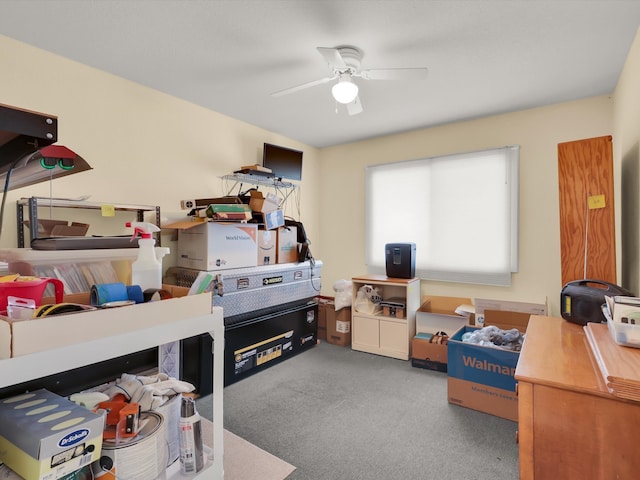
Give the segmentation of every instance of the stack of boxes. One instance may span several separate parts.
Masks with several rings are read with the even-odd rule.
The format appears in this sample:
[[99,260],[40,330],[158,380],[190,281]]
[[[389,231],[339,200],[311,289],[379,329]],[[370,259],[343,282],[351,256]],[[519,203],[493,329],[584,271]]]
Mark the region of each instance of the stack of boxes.
[[257,223],[215,221],[211,218],[197,218],[193,221],[182,221],[163,226],[164,229],[178,229],[177,266],[197,270],[210,271],[266,265],[298,262],[297,229],[293,226],[285,226],[284,214],[280,207],[280,198],[270,193],[264,195],[259,191],[252,189],[248,207]]
[[[479,345],[463,341],[463,335],[491,325],[505,331],[516,328],[521,334],[525,334],[530,315],[546,315],[547,307],[541,304],[474,299],[472,308],[467,308],[472,302],[467,298],[428,296],[423,298],[423,302],[416,315],[416,336],[412,342],[412,366],[447,372],[448,398],[449,403],[487,413],[514,421],[518,420],[518,410],[515,375],[519,352],[503,348]],[[449,337],[445,342],[433,342],[434,335],[442,331]],[[470,315],[465,314],[471,310],[475,312]]]
[[434,334],[443,333],[450,337],[459,329],[470,322],[470,318],[456,313],[456,309],[461,305],[470,304],[472,300],[465,298],[438,296],[423,297],[421,306],[416,313],[416,335],[412,341],[411,357],[412,366],[434,370],[447,373],[448,351],[446,342],[434,342]]
[[336,311],[334,299],[327,297],[317,297],[318,305],[318,340],[325,340],[329,343],[340,346],[351,346],[351,307],[344,307]]
[[465,333],[474,331],[486,326],[495,326],[504,331],[515,329],[525,335],[530,315],[547,315],[547,305],[540,304],[479,299],[475,299],[475,325],[468,325],[458,330],[449,341],[448,346],[449,367],[448,372],[448,402],[454,404],[491,414],[514,421],[518,421],[518,403],[516,383],[514,375],[519,357],[519,351],[496,347],[477,345],[462,341],[462,337]]
[[283,211],[279,209],[279,198],[273,194],[269,194],[265,197],[259,190],[252,190],[250,193],[251,196],[249,205],[251,209],[261,222],[258,232],[257,245],[258,243],[257,261],[257,265],[268,265],[277,262],[278,229],[284,225]]

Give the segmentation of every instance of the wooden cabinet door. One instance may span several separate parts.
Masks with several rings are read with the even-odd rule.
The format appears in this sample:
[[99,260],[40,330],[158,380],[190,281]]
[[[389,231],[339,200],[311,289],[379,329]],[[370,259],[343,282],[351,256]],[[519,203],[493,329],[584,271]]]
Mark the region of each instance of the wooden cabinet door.
[[558,144],[558,164],[562,284],[578,279],[595,279],[617,284],[616,267],[612,142],[611,135]]

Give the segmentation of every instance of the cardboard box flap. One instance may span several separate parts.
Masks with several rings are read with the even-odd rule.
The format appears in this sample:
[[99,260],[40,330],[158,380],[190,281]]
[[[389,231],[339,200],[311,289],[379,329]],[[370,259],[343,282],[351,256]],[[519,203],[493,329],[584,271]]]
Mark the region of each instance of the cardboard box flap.
[[207,222],[209,220],[205,218],[196,218],[195,216],[193,220],[186,220],[180,221],[165,225],[162,225],[161,229],[174,229],[181,230],[189,229]]
[[493,325],[505,330],[509,330],[515,328],[523,333],[526,331],[531,313],[516,312],[497,310],[484,310],[485,322],[485,326]]
[[256,212],[268,213],[277,209],[278,209],[281,203],[281,200],[278,196],[271,193],[267,193],[266,196],[259,190],[251,190],[250,193],[251,198],[250,199],[249,205],[251,209]]
[[474,301],[476,311],[476,315],[481,315],[487,310],[517,312],[547,316],[547,305],[545,299],[545,303],[533,303],[510,301],[506,301],[490,299],[484,299],[476,298]]
[[472,308],[470,299],[462,297],[434,296],[429,295],[422,298],[423,302],[416,314],[416,332],[436,333],[436,331],[445,331],[449,336],[464,324],[475,323],[475,316],[467,311],[464,316],[456,312],[459,307],[466,306],[466,310]]
[[443,314],[454,315],[457,308],[462,305],[471,305],[471,299],[462,297],[436,296],[430,295],[422,298],[423,303],[418,311],[422,311]]
[[[85,236],[90,226],[89,224],[77,222],[69,222],[65,220],[38,219],[38,226],[37,230],[38,238],[61,236]],[[23,223],[30,229],[30,221],[26,219]]]

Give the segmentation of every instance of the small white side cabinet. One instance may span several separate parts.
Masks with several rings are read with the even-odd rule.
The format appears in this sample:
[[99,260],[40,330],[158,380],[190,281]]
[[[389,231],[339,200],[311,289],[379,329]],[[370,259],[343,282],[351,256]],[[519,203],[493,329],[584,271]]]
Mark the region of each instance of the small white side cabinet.
[[[352,278],[353,288],[352,317],[352,349],[365,352],[406,360],[410,358],[411,353],[410,348],[416,329],[415,325],[416,313],[420,305],[420,278],[405,279],[388,277],[384,275],[364,275]],[[399,299],[404,300],[405,305],[403,317],[399,319],[398,315],[385,315],[381,312],[374,314],[357,311],[356,299],[358,291],[363,285],[369,285],[379,290],[383,300]]]

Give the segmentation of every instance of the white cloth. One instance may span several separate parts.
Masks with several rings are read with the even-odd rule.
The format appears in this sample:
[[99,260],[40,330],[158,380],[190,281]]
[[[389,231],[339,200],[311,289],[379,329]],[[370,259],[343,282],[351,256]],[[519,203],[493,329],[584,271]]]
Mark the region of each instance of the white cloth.
[[152,376],[139,376],[125,373],[111,386],[103,392],[112,400],[119,394],[123,394],[130,402],[139,404],[141,411],[149,411],[157,409],[175,395],[182,393],[192,392],[195,388],[191,383],[179,380],[162,373]]

